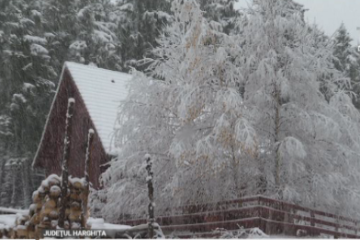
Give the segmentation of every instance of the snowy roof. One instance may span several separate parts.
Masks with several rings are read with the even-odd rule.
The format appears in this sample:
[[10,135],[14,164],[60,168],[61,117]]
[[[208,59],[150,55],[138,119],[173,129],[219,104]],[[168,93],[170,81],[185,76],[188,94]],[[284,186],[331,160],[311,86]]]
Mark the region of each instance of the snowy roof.
[[69,71],[73,80],[77,87],[89,113],[101,141],[106,152],[110,153],[114,148],[112,138],[117,115],[118,108],[121,101],[125,99],[127,95],[126,85],[132,77],[132,75],[108,70],[95,67],[95,66],[84,65],[66,61],[65,66]]

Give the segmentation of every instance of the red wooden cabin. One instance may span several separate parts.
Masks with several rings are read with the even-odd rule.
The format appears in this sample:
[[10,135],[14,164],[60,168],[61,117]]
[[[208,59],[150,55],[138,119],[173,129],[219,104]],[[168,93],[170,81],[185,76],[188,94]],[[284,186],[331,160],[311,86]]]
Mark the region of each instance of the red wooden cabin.
[[126,74],[70,62],[66,62],[63,68],[58,87],[57,92],[53,101],[38,149],[33,161],[33,167],[44,169],[46,176],[54,173],[61,174],[61,164],[63,155],[65,131],[65,125],[68,99],[71,97],[75,99],[74,113],[72,122],[73,126],[71,138],[69,169],[69,175],[76,177],[84,177],[84,172],[85,154],[88,130],[92,127],[95,131],[95,135],[92,147],[92,153],[90,161],[90,180],[95,188],[100,188],[99,177],[106,164],[114,154],[114,144],[112,140],[117,113],[120,102],[125,99],[127,93],[126,86],[127,82],[131,79],[131,75]]

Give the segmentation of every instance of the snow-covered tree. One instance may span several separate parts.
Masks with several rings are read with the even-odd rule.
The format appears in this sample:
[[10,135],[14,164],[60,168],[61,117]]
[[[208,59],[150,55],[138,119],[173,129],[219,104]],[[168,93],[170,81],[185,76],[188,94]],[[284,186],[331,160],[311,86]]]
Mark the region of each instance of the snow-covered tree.
[[24,158],[6,158],[6,162],[0,165],[1,169],[0,178],[1,187],[0,198],[0,206],[8,206],[16,208],[29,207],[32,194],[34,180],[31,175],[30,166],[31,162],[30,159]]
[[113,19],[115,12],[111,3],[110,0],[104,0],[102,1],[82,1],[78,8],[78,12],[76,16],[77,24],[75,25],[77,30],[76,38],[69,47],[70,59],[87,64],[94,64],[100,67],[108,69],[121,70],[120,43],[115,33],[117,26]]
[[171,211],[171,207],[196,202],[209,202],[235,198],[246,195],[261,194],[346,215],[353,215],[358,209],[360,177],[358,173],[360,149],[360,115],[352,103],[348,88],[350,81],[343,73],[334,68],[333,59],[334,43],[314,26],[308,26],[303,20],[303,7],[291,0],[257,0],[249,10],[245,12],[243,20],[240,24],[241,35],[232,37],[217,31],[204,19],[197,3],[190,1],[173,1],[174,22],[159,41],[160,47],[153,51],[156,60],[148,67],[153,77],[160,80],[150,79],[137,72],[130,86],[129,98],[122,104],[119,116],[119,128],[115,137],[119,150],[119,156],[103,176],[106,188],[107,205],[103,209],[104,216],[113,219],[129,214],[146,215],[146,188],[145,171],[142,156],[149,152],[154,158],[155,197],[160,204],[156,211]]
[[[39,6],[36,1],[28,1],[14,0],[10,1],[2,1],[1,17],[2,19],[0,26],[1,36],[0,73],[1,77],[0,98],[0,139],[4,141],[0,149],[4,166],[15,166],[17,163],[19,166],[12,168],[8,171],[4,170],[5,178],[10,177],[17,185],[7,190],[11,191],[4,193],[18,200],[18,196],[13,194],[23,188],[21,184],[27,182],[21,179],[23,177],[32,178],[31,172],[30,168],[26,167],[26,172],[30,175],[20,174],[24,169],[24,161],[16,161],[12,159],[28,159],[32,158],[31,153],[35,151],[42,132],[44,122],[46,118],[47,108],[53,95],[54,86],[53,79],[56,74],[50,64],[50,57],[47,48],[47,40],[43,35],[41,14],[39,14]],[[25,198],[31,199],[32,186],[28,185],[29,189],[25,193]],[[13,200],[6,203],[18,206]],[[19,198],[19,201],[24,201],[24,199]],[[16,173],[11,170],[16,169]]]
[[237,1],[238,0],[198,0],[199,3],[202,10],[205,11],[204,16],[210,21],[214,21],[220,23],[221,26],[223,31],[228,34],[234,32],[236,25],[236,23],[239,17],[239,11],[237,11],[234,7],[234,6]]
[[76,29],[77,17],[76,19],[78,9],[77,5],[77,1],[67,0],[49,0],[47,1],[43,1],[41,5],[41,10],[39,14],[43,19],[43,27],[44,35],[48,42],[48,47],[49,55],[51,58],[51,63],[57,73],[60,74],[64,61],[69,60],[69,47],[75,40],[77,33]]
[[167,0],[154,0],[150,1],[136,0],[120,0],[117,4],[118,13],[117,20],[118,27],[117,31],[117,35],[121,43],[121,57],[123,60],[123,67],[126,71],[131,67],[135,67],[142,70],[146,68],[148,61],[142,59],[151,56],[152,49],[158,46],[157,39],[162,33],[166,25],[172,21],[172,18],[170,14],[170,2]]
[[45,119],[45,111],[44,106],[48,106],[55,86],[52,80],[54,77],[54,70],[48,65],[50,57],[46,48],[47,41],[43,36],[39,36],[41,27],[41,21],[37,21],[38,15],[32,13],[36,11],[36,7],[31,4],[27,5],[23,2],[14,1],[10,1],[6,13],[4,27],[4,36],[5,40],[1,60],[2,86],[1,91],[3,106],[2,110],[6,112],[4,119],[10,118],[10,128],[12,144],[8,147],[20,154],[29,151],[34,151],[38,145],[34,140],[40,137]]
[[259,140],[259,174],[253,176],[258,179],[262,189],[260,193],[287,200],[347,214],[354,214],[354,209],[358,209],[359,190],[357,186],[360,180],[358,172],[360,148],[359,127],[360,116],[345,91],[349,85],[349,79],[333,67],[333,57],[334,43],[330,41],[315,27],[304,24],[302,6],[290,0],[257,0],[247,13],[242,28],[242,42],[243,50],[240,67],[245,80],[244,91],[244,104],[249,108],[251,113],[248,117],[254,127]]
[[353,90],[356,95],[352,98],[354,103],[359,109],[360,107],[360,74],[360,55],[357,51],[351,44],[352,39],[350,37],[344,24],[341,24],[335,36],[335,43],[334,54],[336,58],[334,61],[334,65],[338,70],[343,72],[346,76],[350,78],[352,84],[349,90]]
[[213,29],[203,16],[198,4],[194,1],[173,1],[174,22],[159,41],[160,47],[152,51],[157,59],[150,66],[151,74],[160,80],[152,80],[137,72],[132,83],[129,98],[123,103],[119,117],[120,126],[116,136],[116,142],[121,151],[109,170],[103,176],[107,190],[107,203],[103,210],[103,215],[110,219],[118,218],[123,214],[146,214],[146,174],[142,156],[149,152],[153,157],[155,194],[157,201],[157,211],[164,211],[173,205],[182,205],[190,203],[222,200],[239,197],[244,194],[242,183],[253,174],[241,165],[243,161],[251,165],[251,162],[241,159],[245,156],[251,159],[256,155],[257,141],[254,130],[244,116],[246,111],[239,90],[239,86],[243,79],[241,74],[233,63],[241,51],[236,43],[236,39]]

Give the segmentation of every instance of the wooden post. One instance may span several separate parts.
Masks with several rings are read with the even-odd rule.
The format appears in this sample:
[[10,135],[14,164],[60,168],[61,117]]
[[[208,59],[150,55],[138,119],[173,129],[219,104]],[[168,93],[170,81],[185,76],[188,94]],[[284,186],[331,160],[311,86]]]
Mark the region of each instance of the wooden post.
[[355,230],[355,235],[359,234],[358,233],[358,222],[356,221],[354,222]]
[[310,234],[309,232],[310,236],[314,236],[315,234],[314,230],[315,224],[314,219],[315,221],[315,214],[311,209],[310,213],[311,221],[310,219],[310,224],[312,228],[311,229]]
[[90,186],[90,170],[91,152],[91,148],[94,137],[94,131],[93,129],[89,129],[88,135],[86,152],[85,157],[85,172],[84,170],[85,179],[84,198],[82,202],[82,206],[81,223],[82,228],[86,228],[86,225],[89,214],[88,213],[88,201]]
[[154,224],[155,220],[154,211],[155,204],[154,203],[154,194],[153,179],[152,164],[150,155],[146,154],[145,156],[146,164],[146,168],[148,175],[146,179],[148,188],[148,194],[150,202],[148,206],[149,215],[148,226],[148,238],[150,239],[154,238]]
[[336,224],[335,231],[338,232],[339,232],[339,228],[340,222],[339,215],[337,215],[336,220]]
[[74,111],[75,99],[71,98],[68,99],[68,104],[66,118],[65,134],[64,143],[64,151],[62,165],[62,174],[61,193],[61,197],[60,208],[58,225],[60,228],[64,228],[65,217],[65,213],[67,205],[68,181],[68,165],[70,154],[71,139],[72,129],[72,118]]

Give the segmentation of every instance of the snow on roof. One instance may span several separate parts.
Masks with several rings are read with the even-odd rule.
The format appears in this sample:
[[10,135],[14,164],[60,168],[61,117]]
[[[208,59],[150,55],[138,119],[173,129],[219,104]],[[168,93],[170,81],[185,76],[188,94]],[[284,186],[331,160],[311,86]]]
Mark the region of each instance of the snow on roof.
[[108,70],[95,67],[95,66],[84,65],[66,61],[65,66],[69,71],[73,80],[75,83],[80,93],[103,145],[105,152],[110,153],[114,148],[112,138],[117,115],[118,108],[121,101],[126,99],[127,93],[127,85],[133,75]]

